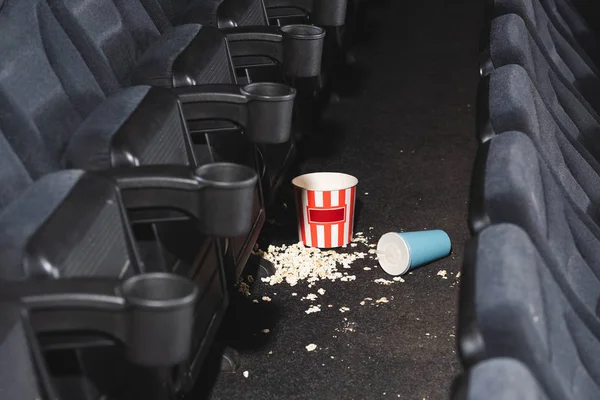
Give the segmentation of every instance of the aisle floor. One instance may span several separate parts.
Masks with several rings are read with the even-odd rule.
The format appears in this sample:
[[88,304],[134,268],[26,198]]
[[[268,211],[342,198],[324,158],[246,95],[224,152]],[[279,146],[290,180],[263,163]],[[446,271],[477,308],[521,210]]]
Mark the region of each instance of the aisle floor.
[[[373,2],[367,17],[366,36],[356,48],[356,72],[346,77],[356,83],[355,93],[349,93],[331,107],[326,116],[327,129],[322,140],[311,142],[301,172],[338,171],[353,174],[359,179],[356,231],[363,231],[372,244],[387,231],[406,231],[437,228],[446,230],[452,239],[453,251],[450,257],[414,271],[401,282],[385,285],[374,282],[378,278],[389,279],[372,259],[358,260],[346,271],[357,277],[354,282],[319,282],[310,288],[305,281],[293,287],[285,284],[272,286],[258,282],[252,286],[250,297],[241,296],[231,307],[240,329],[231,342],[240,352],[242,367],[235,373],[219,375],[211,399],[447,399],[450,384],[460,368],[455,351],[455,326],[460,264],[464,242],[469,236],[466,223],[468,190],[476,145],[474,135],[474,103],[477,81],[477,53],[482,14],[480,0],[397,1]],[[293,207],[287,207],[293,218],[276,219],[269,228],[278,243],[294,243]],[[319,289],[326,290],[315,302],[300,299]],[[312,303],[321,304],[321,312],[305,314]],[[389,303],[374,304],[381,297],[389,298]],[[316,350],[309,352],[304,346],[316,344]],[[367,251],[363,244],[353,250]],[[446,277],[437,274],[446,270]]]

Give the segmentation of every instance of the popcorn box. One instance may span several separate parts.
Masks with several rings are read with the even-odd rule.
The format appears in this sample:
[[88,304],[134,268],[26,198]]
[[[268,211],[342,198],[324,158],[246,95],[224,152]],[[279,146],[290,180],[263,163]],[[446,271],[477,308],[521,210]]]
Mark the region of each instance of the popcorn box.
[[299,237],[305,246],[324,248],[332,248],[344,246],[351,242],[353,235],[356,188],[358,181],[355,177],[347,174],[328,172],[318,172],[299,176],[293,179],[291,183],[295,186]]

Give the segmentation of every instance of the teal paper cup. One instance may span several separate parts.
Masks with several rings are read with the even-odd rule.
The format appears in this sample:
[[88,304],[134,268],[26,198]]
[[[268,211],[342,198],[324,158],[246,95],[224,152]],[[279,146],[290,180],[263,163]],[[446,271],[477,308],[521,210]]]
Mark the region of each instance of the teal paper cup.
[[391,275],[401,275],[415,268],[447,256],[451,250],[451,242],[449,236],[443,230],[426,230],[428,231],[406,232],[398,233],[392,232],[384,234],[377,243],[377,252],[379,264],[385,272]]

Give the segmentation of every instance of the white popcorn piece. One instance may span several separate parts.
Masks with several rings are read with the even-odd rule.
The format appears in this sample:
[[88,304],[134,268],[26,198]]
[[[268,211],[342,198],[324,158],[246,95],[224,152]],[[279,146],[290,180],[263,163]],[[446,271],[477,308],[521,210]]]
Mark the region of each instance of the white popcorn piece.
[[314,305],[310,307],[306,310],[305,311],[306,314],[310,314],[318,312],[322,311],[321,310],[320,305]]
[[297,296],[297,292],[296,294],[295,292],[290,295],[294,297]]
[[372,301],[373,299],[369,297],[364,298],[365,301]]
[[305,345],[306,350],[310,352],[314,351],[315,349],[316,351],[317,345],[315,344],[310,344],[306,346]]
[[247,378],[249,377],[249,371],[244,371],[243,374],[244,377]]
[[342,307],[338,310],[342,313],[346,313],[344,312],[350,311],[350,308],[343,306],[345,307]]
[[372,270],[371,269],[370,267],[364,267],[363,270],[368,271]]
[[438,270],[437,276],[441,276],[443,279],[447,279],[447,271],[445,270],[440,270],[439,272]]
[[377,278],[379,279],[375,279],[374,282],[379,284],[386,285],[390,285],[394,282],[381,278]]
[[367,303],[363,300],[363,301],[360,302],[360,305],[363,306]]
[[385,297],[383,297],[377,300],[376,299],[376,303],[389,303],[389,300]]
[[307,300],[312,301],[317,300],[318,296],[316,294],[312,293],[311,293],[306,296],[301,298],[301,300]]
[[393,281],[404,283],[402,282],[406,282],[405,281],[402,277],[399,276],[395,277],[394,276]]
[[460,270],[456,275],[457,280],[459,277],[460,279],[461,274]]
[[264,329],[263,328],[262,333],[266,334],[270,333],[270,329]]
[[253,299],[252,302],[254,303],[258,303],[260,302],[256,299]]
[[324,290],[326,289],[320,288],[318,291],[318,292],[320,295],[324,295],[326,291]]
[[262,299],[264,302],[271,302],[271,298],[267,296],[263,296]]

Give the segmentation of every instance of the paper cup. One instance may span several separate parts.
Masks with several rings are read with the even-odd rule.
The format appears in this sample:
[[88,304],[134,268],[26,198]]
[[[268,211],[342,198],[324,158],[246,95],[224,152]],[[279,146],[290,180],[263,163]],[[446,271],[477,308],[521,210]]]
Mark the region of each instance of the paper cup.
[[353,176],[341,173],[322,172],[302,175],[293,179],[291,183],[295,186],[299,237],[305,246],[323,248],[332,248],[344,246],[351,242],[353,235],[353,226],[357,179]]
[[451,244],[449,236],[443,230],[431,230],[426,231],[395,233],[393,232],[384,234],[377,243],[377,252],[379,264],[385,272],[391,275],[400,275],[404,274],[410,270],[444,257],[450,254],[451,248]]

